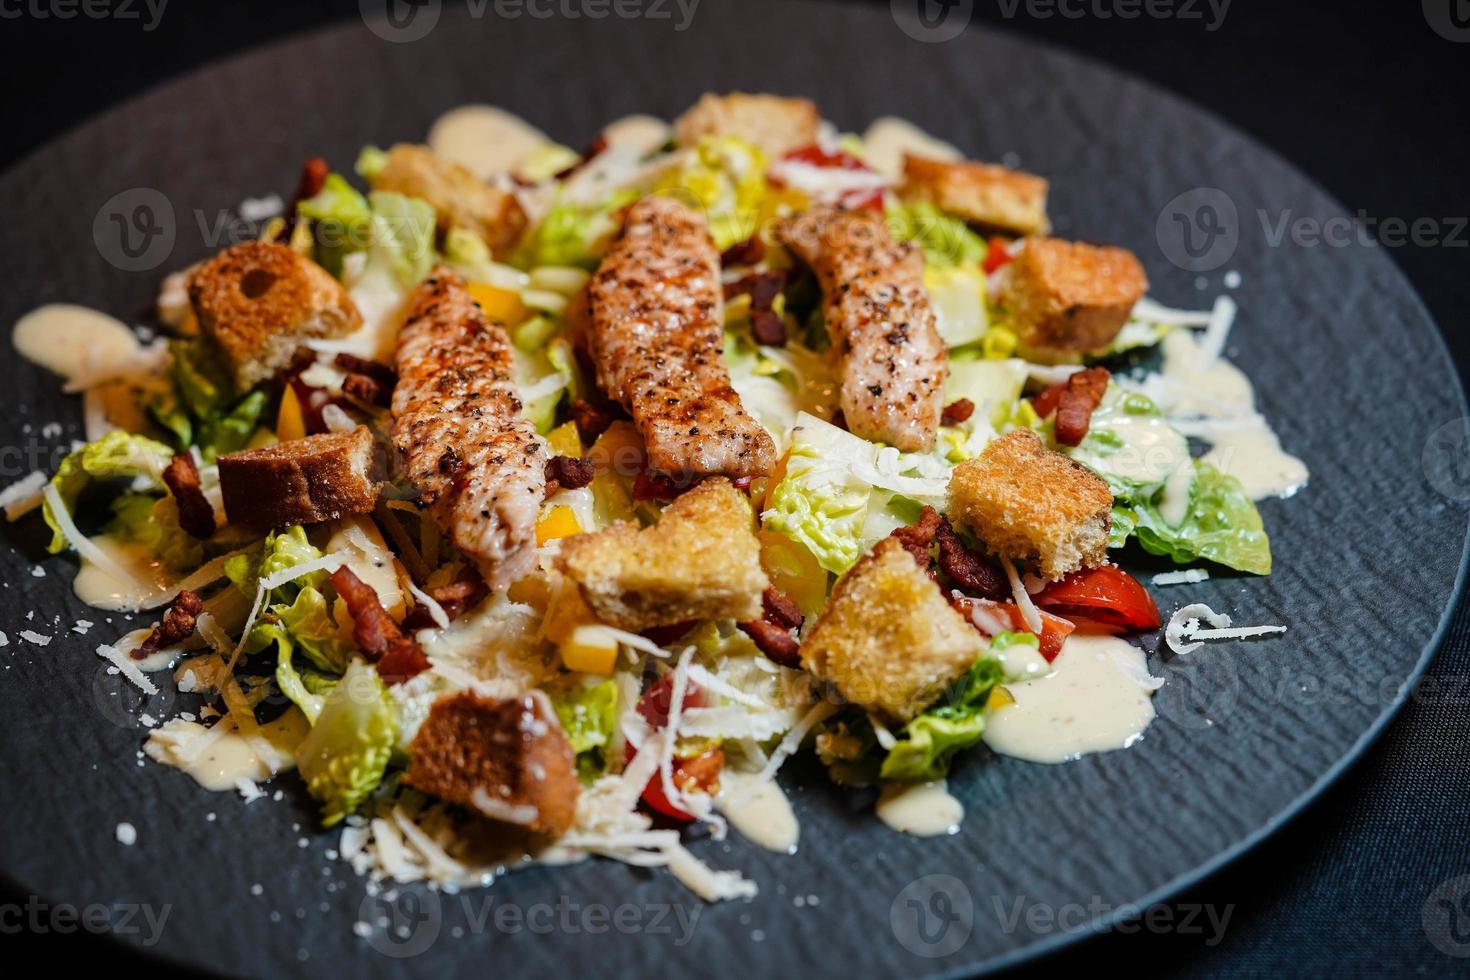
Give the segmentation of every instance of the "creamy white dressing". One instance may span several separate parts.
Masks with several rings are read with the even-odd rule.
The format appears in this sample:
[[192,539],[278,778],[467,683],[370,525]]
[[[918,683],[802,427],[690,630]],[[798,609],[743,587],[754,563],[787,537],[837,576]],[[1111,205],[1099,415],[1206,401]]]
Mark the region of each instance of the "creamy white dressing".
[[293,706],[274,721],[256,726],[247,734],[235,729],[227,719],[219,722],[226,730],[218,731],[198,723],[175,719],[151,733],[143,751],[154,761],[177,768],[191,776],[207,791],[227,791],[236,789],[241,780],[259,782],[295,767],[295,752],[310,730],[310,725],[300,710]]
[[951,835],[958,832],[964,817],[964,806],[948,791],[945,779],[925,782],[897,782],[887,784],[882,788],[875,812],[883,823],[896,831],[920,837]]
[[145,545],[121,542],[109,535],[102,534],[91,538],[92,542],[123,569],[135,575],[132,581],[120,581],[106,571],[83,559],[73,584],[74,592],[82,602],[95,608],[116,611],[135,611],[147,605],[169,586],[169,577],[162,564]]
[[653,152],[670,140],[673,134],[672,128],[667,122],[647,114],[633,114],[618,119],[603,128],[602,134],[609,147],[628,148],[642,155]]
[[754,775],[728,771],[721,774],[719,794],[716,799],[716,807],[736,830],[749,841],[764,849],[781,853],[796,853],[799,838],[799,824],[789,801],[782,789],[774,780],[765,780],[751,790],[758,777]]
[[1033,762],[1056,763],[1074,760],[1083,755],[1126,748],[1138,741],[1155,716],[1151,695],[1162,681],[1149,676],[1143,651],[1122,640],[1113,637],[1072,634],[1052,664],[1053,672],[1045,677],[1005,685],[1016,703],[991,711],[982,738],[994,752]]
[[546,134],[514,114],[491,105],[477,104],[457,107],[442,114],[433,124],[428,135],[428,145],[435,154],[464,166],[482,178],[511,172],[532,153],[550,142]]
[[16,322],[13,332],[13,345],[24,358],[71,381],[131,362],[140,353],[140,345],[134,331],[115,318],[87,307],[70,304],[49,304],[31,311]]
[[903,158],[906,153],[937,160],[950,161],[963,159],[963,154],[950,143],[937,139],[905,119],[886,115],[874,121],[867,129],[862,138],[864,160],[876,171],[893,183],[897,183],[903,175]]
[[1243,371],[1224,359],[1205,357],[1197,340],[1186,330],[1173,330],[1162,341],[1163,369],[1157,379],[1145,383],[1144,388],[1169,416],[1205,419],[1206,423],[1187,426],[1188,430],[1213,446],[1203,459],[1224,473],[1238,478],[1252,499],[1289,496],[1304,486],[1310,475],[1307,467],[1300,459],[1283,451],[1278,438],[1256,408],[1253,384]]

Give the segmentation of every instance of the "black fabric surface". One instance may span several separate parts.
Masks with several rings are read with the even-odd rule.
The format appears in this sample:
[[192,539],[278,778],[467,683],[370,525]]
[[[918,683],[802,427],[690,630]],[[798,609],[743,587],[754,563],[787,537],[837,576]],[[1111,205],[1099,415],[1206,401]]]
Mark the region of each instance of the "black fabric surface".
[[[1208,906],[1227,923],[1219,939],[1206,915],[1194,918],[1203,935],[1178,927],[1095,937],[1022,972],[1117,968],[1161,976],[1463,976],[1470,972],[1470,877],[1470,845],[1470,612],[1462,609],[1420,690],[1380,741],[1335,787],[1253,853],[1169,903],[1176,924],[1195,906]],[[1421,5],[1274,4],[1237,0],[1216,31],[1183,18],[1123,20],[1020,12],[1008,18],[999,2],[978,2],[977,19],[1083,51],[1193,99],[1270,144],[1353,209],[1382,218],[1432,218],[1450,235],[1455,217],[1470,214],[1470,148],[1461,101],[1470,77],[1470,44],[1456,44],[1435,33]],[[256,43],[338,18],[356,16],[356,3],[255,5],[172,1],[153,31],[130,22],[24,18],[0,20],[0,57],[6,76],[0,111],[9,131],[0,152],[1,167],[65,129],[161,79]],[[1461,325],[1470,303],[1468,232],[1455,243],[1392,250],[1438,319],[1465,376],[1470,344]],[[133,956],[81,933],[25,938],[56,967],[76,958]]]

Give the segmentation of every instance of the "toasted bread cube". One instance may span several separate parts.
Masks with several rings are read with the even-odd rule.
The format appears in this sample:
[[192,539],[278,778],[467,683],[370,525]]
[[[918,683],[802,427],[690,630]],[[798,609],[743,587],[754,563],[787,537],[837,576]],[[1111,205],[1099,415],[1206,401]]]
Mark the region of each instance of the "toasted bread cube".
[[487,817],[551,837],[560,836],[572,825],[581,788],[575,772],[574,754],[554,711],[539,692],[498,700],[467,689],[437,698],[410,744],[410,763],[403,781],[415,789],[464,806]]
[[1045,178],[995,165],[969,161],[943,161],[905,154],[903,180],[897,191],[905,201],[929,201],[940,210],[987,229],[1018,235],[1046,235],[1050,229],[1046,208],[1049,185]]
[[290,366],[299,347],[307,340],[340,337],[361,327],[362,316],[342,285],[318,265],[284,245],[255,240],[232,246],[194,269],[188,276],[187,293],[200,330],[219,354],[235,388],[242,393]]
[[1127,320],[1133,307],[1147,290],[1147,278],[1137,258],[1126,249],[1045,238],[1028,238],[1018,256],[1000,271],[999,300],[1023,347],[1043,352],[1079,353],[1100,349],[1112,341]]
[[726,478],[711,478],[678,497],[663,512],[657,524],[640,530],[623,521],[599,533],[564,539],[559,559],[560,570],[576,583],[588,605],[602,622],[631,631],[696,621],[723,620],[749,621],[762,615],[762,593],[770,585],[761,563],[749,502]]
[[683,146],[693,145],[702,137],[712,135],[735,136],[750,142],[772,157],[780,156],[792,150],[815,143],[821,118],[814,103],[806,99],[782,97],[768,94],[737,93],[722,96],[707,92],[675,122],[676,141]]
[[526,217],[514,195],[489,184],[462,165],[438,157],[424,147],[400,143],[392,147],[382,168],[372,179],[373,189],[394,192],[422,199],[435,209],[439,231],[446,234],[451,228],[459,227],[480,237],[498,259],[512,250],[526,226]]
[[827,607],[802,643],[800,652],[804,667],[812,674],[831,683],[847,701],[905,723],[917,715],[968,669],[987,647],[979,633],[946,601],[939,587],[896,539],[884,539],[837,583]]
[[350,432],[321,434],[260,448],[223,455],[218,461],[221,492],[229,523],[261,531],[329,521],[351,514],[369,513],[374,509],[381,484],[382,467],[371,431],[363,425]]
[[979,457],[958,464],[950,477],[948,516],[972,530],[991,552],[1008,559],[1035,561],[1042,575],[1053,581],[1081,568],[1105,563],[1113,498],[1105,482],[1085,466],[1047,448],[1031,429],[1016,429],[991,443]]

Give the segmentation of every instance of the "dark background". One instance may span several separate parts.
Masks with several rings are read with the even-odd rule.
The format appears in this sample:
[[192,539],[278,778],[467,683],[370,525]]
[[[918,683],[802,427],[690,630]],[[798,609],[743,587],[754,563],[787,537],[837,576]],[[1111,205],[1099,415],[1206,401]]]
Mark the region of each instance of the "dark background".
[[[1071,17],[1036,4],[975,0],[976,22],[1060,44],[1151,80],[1202,105],[1277,150],[1355,212],[1380,221],[1430,219],[1447,235],[1470,214],[1470,43],[1453,43],[1430,28],[1430,8],[1467,7],[1463,0],[1342,3],[1233,0],[1216,30],[1207,30],[1211,8],[1200,0],[1201,19],[1098,17],[1098,0],[1063,2]],[[1206,935],[1143,931],[1095,936],[1029,971],[1127,969],[1145,976],[1470,975],[1470,959],[1453,959],[1427,941],[1420,915],[1440,883],[1470,871],[1470,614],[1461,612],[1424,684],[1378,744],[1335,786],[1264,845],[1171,903],[1177,921],[1195,903],[1231,912],[1223,942],[1208,946]],[[278,37],[358,16],[358,3],[323,0],[249,4],[224,0],[168,0],[154,29],[142,0],[131,3],[138,19],[36,16],[57,8],[48,0],[0,0],[0,170],[81,122],[161,81]],[[1440,324],[1464,379],[1470,345],[1463,323],[1470,306],[1470,229],[1450,241],[1390,248]],[[122,948],[81,934],[38,937],[5,935],[5,950],[43,955],[57,970],[105,956],[113,967],[137,958]],[[811,57],[802,39],[782,39],[773,24],[773,57]],[[179,167],[191,166],[186,145],[168,148]]]

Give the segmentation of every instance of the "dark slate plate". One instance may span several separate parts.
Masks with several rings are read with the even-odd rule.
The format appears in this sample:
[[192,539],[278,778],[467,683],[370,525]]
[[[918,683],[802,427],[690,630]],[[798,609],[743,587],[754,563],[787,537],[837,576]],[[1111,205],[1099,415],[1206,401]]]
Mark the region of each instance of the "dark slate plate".
[[[446,9],[422,40],[389,43],[357,23],[260,51],[183,79],[107,115],[33,156],[3,178],[1,323],[44,301],[68,300],[142,318],[161,275],[230,241],[229,213],[244,197],[291,189],[301,159],[321,152],[345,168],[363,143],[420,139],[438,111],[466,101],[497,101],[578,146],[606,119],[637,110],[671,117],[706,88],[810,94],[843,127],[897,112],[987,160],[1009,154],[1051,178],[1059,234],[1125,244],[1142,255],[1161,301],[1199,306],[1237,269],[1242,310],[1231,353],[1258,383],[1263,409],[1314,474],[1300,497],[1263,505],[1279,569],[1269,580],[1224,578],[1159,593],[1165,611],[1198,598],[1247,622],[1291,624],[1285,639],[1215,646],[1188,658],[1149,658],[1167,683],[1156,699],[1161,717],[1138,747],[1056,768],[973,758],[951,780],[970,815],[958,836],[924,841],[898,836],[801,762],[785,775],[804,825],[800,853],[785,859],[733,840],[695,845],[714,864],[744,867],[763,888],[757,901],[703,907],[668,876],[601,862],[515,874],[488,891],[446,897],[409,888],[375,899],[329,851],[336,836],[313,833],[310,804],[289,788],[284,801],[250,803],[204,793],[177,772],[138,762],[142,710],[165,716],[167,696],[146,705],[91,653],[120,630],[79,606],[65,586],[70,560],[46,560],[42,579],[15,549],[0,554],[7,646],[0,690],[0,753],[8,785],[0,815],[0,869],[21,889],[55,903],[108,906],[117,935],[175,961],[232,973],[268,974],[337,969],[368,977],[413,970],[445,976],[654,971],[925,974],[993,967],[1036,954],[1166,896],[1260,840],[1339,774],[1386,722],[1432,650],[1458,587],[1466,528],[1463,402],[1434,326],[1400,274],[1371,243],[1312,244],[1306,231],[1345,212],[1277,157],[1196,109],[1126,77],[1010,37],[975,31],[947,43],[882,8],[704,2],[686,32],[673,20],[507,19]],[[11,357],[3,370],[12,406],[0,423],[4,478],[55,460],[54,448],[79,433],[79,408],[47,377]],[[1183,194],[1198,237],[1214,204],[1224,236],[1192,259],[1169,205]],[[35,555],[39,537],[30,526],[8,532],[15,547]],[[385,915],[393,927],[359,939],[352,923]],[[27,625],[59,638],[41,649],[16,639]],[[142,218],[125,248],[113,215]],[[139,828],[135,847],[114,842],[120,820]],[[64,630],[79,617],[100,622],[86,639]],[[42,424],[60,419],[66,436],[43,435]]]

